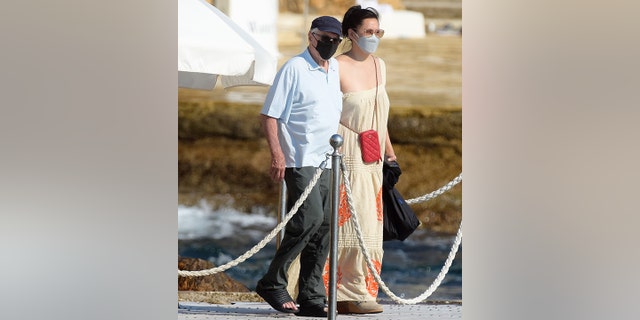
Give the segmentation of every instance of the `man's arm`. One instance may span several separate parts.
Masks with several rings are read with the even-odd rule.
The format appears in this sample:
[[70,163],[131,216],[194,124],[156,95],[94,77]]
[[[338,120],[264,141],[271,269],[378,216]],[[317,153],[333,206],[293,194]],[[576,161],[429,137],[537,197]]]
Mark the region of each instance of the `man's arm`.
[[270,174],[273,181],[278,182],[282,181],[284,179],[285,165],[285,159],[279,142],[278,131],[278,126],[277,119],[261,114],[261,120],[262,126],[271,154],[271,163]]

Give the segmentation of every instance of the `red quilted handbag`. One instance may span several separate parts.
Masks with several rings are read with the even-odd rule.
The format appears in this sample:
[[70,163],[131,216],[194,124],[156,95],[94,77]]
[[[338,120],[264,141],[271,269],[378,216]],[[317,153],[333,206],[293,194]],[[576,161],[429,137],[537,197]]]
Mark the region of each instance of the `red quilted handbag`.
[[370,163],[375,162],[381,159],[380,150],[380,143],[378,137],[377,131],[373,130],[367,130],[360,133],[359,136],[360,145],[361,149],[362,159],[364,163]]

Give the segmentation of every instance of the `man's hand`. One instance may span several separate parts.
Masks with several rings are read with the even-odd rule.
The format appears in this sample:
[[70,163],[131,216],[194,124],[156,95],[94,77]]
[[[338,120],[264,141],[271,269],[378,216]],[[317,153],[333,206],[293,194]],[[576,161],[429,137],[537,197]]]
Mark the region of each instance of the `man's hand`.
[[272,156],[270,173],[271,177],[274,182],[279,182],[283,180],[284,179],[285,167],[285,160],[283,154],[279,153],[281,154],[274,155]]

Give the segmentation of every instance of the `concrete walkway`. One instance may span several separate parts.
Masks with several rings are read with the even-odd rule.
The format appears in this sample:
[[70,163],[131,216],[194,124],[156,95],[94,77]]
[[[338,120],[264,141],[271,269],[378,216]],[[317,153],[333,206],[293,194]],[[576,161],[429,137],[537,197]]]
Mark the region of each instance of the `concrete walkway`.
[[[298,317],[292,314],[281,313],[271,308],[268,304],[261,302],[238,302],[231,304],[213,304],[201,302],[180,301],[178,304],[178,320],[187,320],[232,319],[236,320],[243,319],[270,319],[274,318],[295,319],[323,319],[325,318],[303,317]],[[389,319],[393,320],[404,319],[418,319],[422,320],[435,319],[462,319],[462,307],[461,303],[431,303],[412,305],[403,305],[386,303],[382,301],[384,308],[384,312],[379,314],[353,315],[338,314],[335,319]]]

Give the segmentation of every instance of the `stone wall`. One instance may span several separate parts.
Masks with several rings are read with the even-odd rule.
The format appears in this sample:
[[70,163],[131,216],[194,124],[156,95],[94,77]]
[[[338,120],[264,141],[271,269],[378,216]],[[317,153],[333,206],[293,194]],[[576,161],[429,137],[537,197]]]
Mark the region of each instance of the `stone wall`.
[[[204,198],[214,205],[231,205],[248,213],[256,206],[264,207],[275,213],[278,205],[279,185],[269,180],[268,169],[270,156],[258,120],[260,105],[242,104],[230,106],[227,102],[191,103],[180,102],[178,107],[179,111],[178,179],[180,204],[194,205]],[[460,110],[434,110],[423,108],[403,108],[390,110],[389,130],[403,173],[396,187],[407,199],[421,196],[437,189],[457,176],[462,170],[462,139],[461,135],[462,115]],[[413,206],[424,227],[436,232],[455,233],[461,219],[461,185],[431,201]]]

